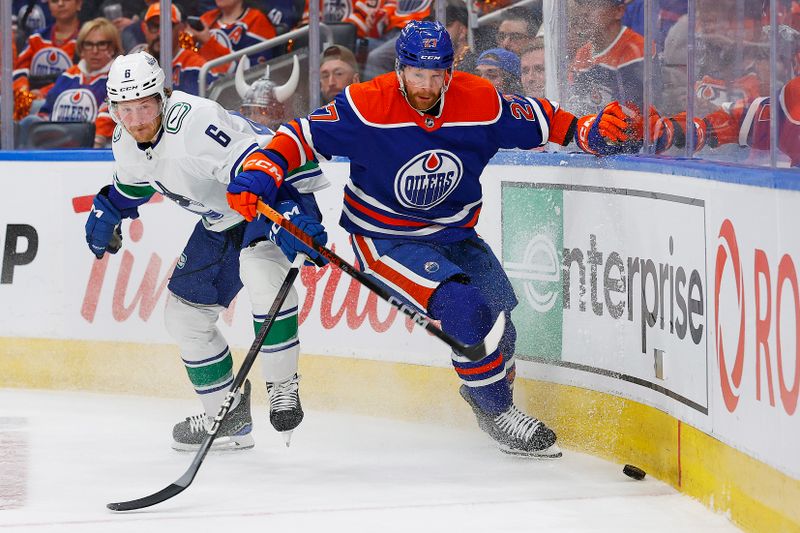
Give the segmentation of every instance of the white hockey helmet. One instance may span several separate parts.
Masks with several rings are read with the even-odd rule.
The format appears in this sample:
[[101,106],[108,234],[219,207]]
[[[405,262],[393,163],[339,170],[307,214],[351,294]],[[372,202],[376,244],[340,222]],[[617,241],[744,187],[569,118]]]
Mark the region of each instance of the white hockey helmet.
[[107,81],[107,93],[110,104],[140,99],[153,95],[160,95],[163,103],[166,99],[164,88],[165,74],[154,57],[146,52],[143,51],[117,57],[113,62],[110,68]]

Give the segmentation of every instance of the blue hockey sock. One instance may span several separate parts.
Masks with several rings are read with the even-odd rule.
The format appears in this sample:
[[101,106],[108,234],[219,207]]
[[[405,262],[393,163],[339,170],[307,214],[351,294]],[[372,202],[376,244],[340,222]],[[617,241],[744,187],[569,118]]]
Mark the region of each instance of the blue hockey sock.
[[[476,287],[453,281],[447,281],[438,287],[430,299],[428,310],[431,317],[441,321],[442,329],[462,342],[469,344],[477,343],[487,335],[493,324],[493,316],[485,297]],[[480,361],[473,362],[454,354],[452,360],[454,368],[470,394],[480,408],[489,414],[497,414],[504,411],[511,405],[512,398],[510,382],[506,379],[505,359],[499,348]]]

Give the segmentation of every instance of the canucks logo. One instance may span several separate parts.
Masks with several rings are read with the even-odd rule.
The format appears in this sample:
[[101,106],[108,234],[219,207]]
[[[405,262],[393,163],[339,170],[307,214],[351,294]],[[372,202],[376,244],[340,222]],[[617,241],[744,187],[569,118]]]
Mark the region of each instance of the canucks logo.
[[406,207],[418,209],[430,209],[444,201],[457,187],[463,174],[463,166],[460,160],[452,153],[444,150],[430,150],[415,156],[400,169],[395,178],[395,194],[399,202]]

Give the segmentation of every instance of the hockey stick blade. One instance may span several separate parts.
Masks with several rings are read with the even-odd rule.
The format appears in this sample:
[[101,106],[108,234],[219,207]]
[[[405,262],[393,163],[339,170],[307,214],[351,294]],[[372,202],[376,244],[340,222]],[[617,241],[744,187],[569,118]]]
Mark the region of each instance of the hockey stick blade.
[[392,294],[380,284],[359,270],[328,248],[320,244],[286,218],[260,199],[257,204],[257,211],[262,214],[317,253],[322,257],[376,294],[379,297],[409,317],[415,323],[448,345],[456,352],[473,361],[478,361],[497,349],[505,327],[505,320],[504,313],[499,314],[488,335],[480,341],[471,345],[464,344],[445,332],[434,324],[431,319]]
[[184,474],[177,480],[163,489],[145,497],[127,501],[110,503],[105,506],[112,511],[130,511],[145,508],[165,501],[179,494],[191,484],[213,443],[220,425],[230,410],[236,394],[242,386],[259,353],[268,333],[271,329],[282,306],[290,291],[304,261],[305,256],[298,253],[280,288],[270,309],[230,387],[229,391],[221,405],[212,425],[200,446],[191,464]]
[[174,483],[161,490],[151,495],[137,499],[123,502],[111,503],[107,504],[107,508],[113,511],[130,511],[145,508],[162,502],[175,496],[187,488],[188,485],[184,486]]

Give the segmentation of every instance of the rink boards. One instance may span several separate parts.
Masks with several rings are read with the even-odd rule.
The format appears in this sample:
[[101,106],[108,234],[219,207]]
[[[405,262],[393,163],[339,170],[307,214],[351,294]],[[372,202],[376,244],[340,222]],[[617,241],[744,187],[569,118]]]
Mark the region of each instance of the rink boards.
[[[706,164],[513,153],[499,154],[483,176],[485,200],[478,231],[499,254],[520,299],[513,317],[518,330],[517,401],[556,427],[563,445],[635,465],[729,515],[747,530],[787,531],[800,529],[800,455],[800,425],[796,408],[800,391],[800,298],[795,259],[800,251],[800,199],[791,170],[772,173]],[[124,223],[122,252],[97,262],[84,244],[83,227],[93,194],[110,179],[110,156],[103,152],[37,153],[0,155],[0,165],[7,192],[1,198],[0,238],[4,245],[0,291],[3,303],[0,386],[71,388],[167,395],[189,395],[182,366],[162,324],[166,280],[197,218],[159,197],[140,209],[141,219]],[[338,271],[304,268],[300,282],[303,395],[309,406],[464,424],[474,423],[457,397],[447,349]],[[353,258],[345,235],[336,224],[348,165],[334,161],[323,166],[333,186],[319,195],[331,243],[342,257]],[[251,341],[246,298],[223,316],[221,328],[240,356]]]

